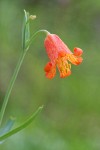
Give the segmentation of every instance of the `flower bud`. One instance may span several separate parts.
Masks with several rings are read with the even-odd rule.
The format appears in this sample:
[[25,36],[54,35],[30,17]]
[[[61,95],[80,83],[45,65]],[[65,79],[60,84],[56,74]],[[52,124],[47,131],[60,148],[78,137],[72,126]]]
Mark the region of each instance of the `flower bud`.
[[32,20],[36,19],[36,15],[31,15],[28,17]]

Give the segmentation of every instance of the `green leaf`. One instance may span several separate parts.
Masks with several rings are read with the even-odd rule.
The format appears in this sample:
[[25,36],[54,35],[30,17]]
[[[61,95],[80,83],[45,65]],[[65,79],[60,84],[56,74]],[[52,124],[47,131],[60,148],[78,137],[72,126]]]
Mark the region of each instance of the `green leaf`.
[[24,51],[26,46],[27,43],[30,39],[30,33],[29,20],[30,20],[29,17],[30,16],[29,13],[24,10],[25,15],[24,16],[23,26],[22,31],[22,46]]
[[[10,131],[15,122],[15,119],[11,117],[7,122],[5,126],[0,129],[0,136],[1,136],[5,134],[9,132],[7,131]],[[0,143],[1,144],[3,142],[5,142],[3,141],[1,142]]]
[[42,106],[38,108],[27,120],[18,127],[14,129],[9,132],[8,132],[5,134],[1,136],[0,137],[0,142],[11,136],[20,131],[26,127],[31,123],[32,123],[32,122],[38,114],[40,111],[41,113],[41,111],[43,108],[43,106]]
[[25,33],[25,41],[27,42],[30,38],[30,33],[29,20],[29,16],[30,16],[28,12],[25,11],[26,24]]

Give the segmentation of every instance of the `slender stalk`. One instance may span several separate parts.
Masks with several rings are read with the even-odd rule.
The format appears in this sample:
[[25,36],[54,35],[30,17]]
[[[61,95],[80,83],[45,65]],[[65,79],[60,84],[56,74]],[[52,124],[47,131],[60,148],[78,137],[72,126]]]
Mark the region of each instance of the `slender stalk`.
[[27,50],[27,46],[28,48],[34,39],[35,39],[39,32],[40,33],[42,32],[45,33],[46,35],[50,33],[46,30],[40,30],[36,32],[31,36],[31,37],[29,41],[27,43],[26,48]]
[[29,47],[31,43],[34,39],[38,33],[42,32],[46,34],[48,34],[50,33],[46,30],[40,30],[36,32],[35,32],[32,36],[27,44],[26,48],[25,46],[24,49],[21,54],[18,62],[13,75],[9,85],[8,88],[8,89],[4,98],[4,99],[0,113],[0,127],[1,125],[5,111],[9,98],[13,87],[14,83],[16,79],[21,66],[26,53],[29,48]]
[[14,72],[12,78],[8,87],[8,89],[4,98],[4,99],[1,110],[0,115],[0,125],[1,125],[5,111],[8,101],[10,95],[15,81],[17,77],[19,71],[24,58],[26,53],[26,51],[22,52],[19,58],[19,60],[17,64]]

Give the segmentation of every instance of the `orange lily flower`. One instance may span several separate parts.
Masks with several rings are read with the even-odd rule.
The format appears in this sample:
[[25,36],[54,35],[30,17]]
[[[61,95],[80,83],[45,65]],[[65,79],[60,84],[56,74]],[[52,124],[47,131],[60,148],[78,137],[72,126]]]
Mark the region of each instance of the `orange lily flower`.
[[57,35],[48,33],[45,39],[44,43],[46,50],[47,53],[50,60],[51,61],[47,63],[44,69],[47,78],[51,79],[55,76],[56,72],[56,65],[60,73],[60,77],[63,78],[69,76],[71,73],[71,64],[68,63],[69,60],[72,64],[77,65],[81,64],[83,59],[81,59],[83,58],[79,56],[81,56],[83,52],[82,49],[76,47],[74,48],[74,52],[72,53],[65,43],[60,39]]

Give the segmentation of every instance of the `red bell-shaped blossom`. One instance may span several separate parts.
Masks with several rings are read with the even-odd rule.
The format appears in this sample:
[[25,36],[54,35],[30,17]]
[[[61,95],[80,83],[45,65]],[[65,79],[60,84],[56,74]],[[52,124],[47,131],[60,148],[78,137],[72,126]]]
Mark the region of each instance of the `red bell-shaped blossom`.
[[45,39],[44,43],[46,50],[47,53],[50,60],[51,61],[47,63],[44,69],[47,78],[51,79],[55,76],[56,72],[56,65],[60,73],[60,77],[63,78],[69,76],[71,73],[71,64],[68,63],[69,60],[71,63],[75,65],[79,65],[82,61],[83,60],[81,56],[83,52],[82,49],[76,47],[74,48],[74,52],[72,53],[69,48],[65,44],[57,35],[48,33],[46,38]]

